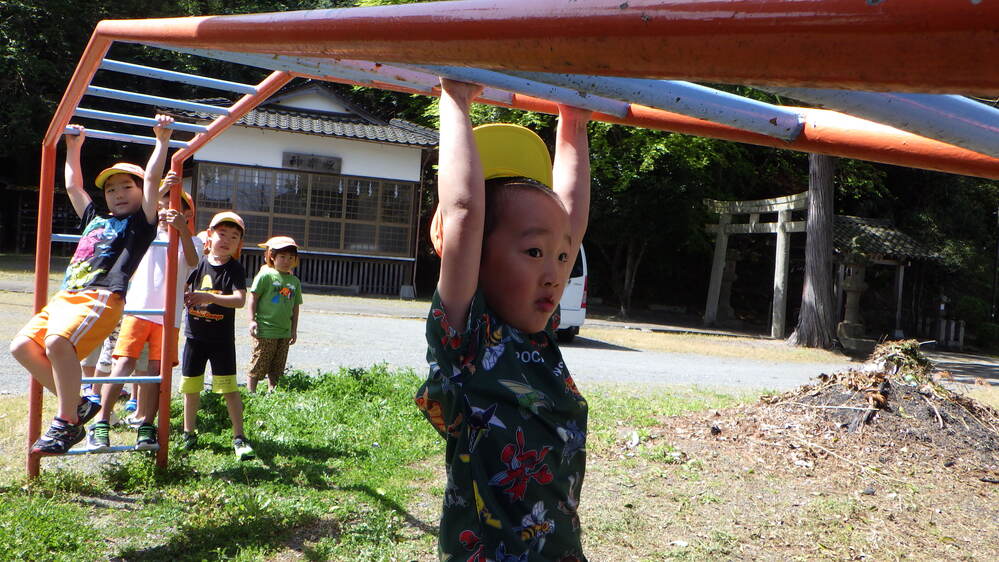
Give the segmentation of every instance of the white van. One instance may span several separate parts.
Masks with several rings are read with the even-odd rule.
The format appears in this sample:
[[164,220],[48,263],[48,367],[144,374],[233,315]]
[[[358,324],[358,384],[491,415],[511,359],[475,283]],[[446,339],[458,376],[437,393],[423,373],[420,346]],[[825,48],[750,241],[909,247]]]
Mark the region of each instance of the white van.
[[587,304],[588,276],[587,260],[582,245],[573,266],[570,278],[565,288],[560,302],[561,322],[556,334],[559,341],[564,342],[571,342],[578,333],[585,320]]

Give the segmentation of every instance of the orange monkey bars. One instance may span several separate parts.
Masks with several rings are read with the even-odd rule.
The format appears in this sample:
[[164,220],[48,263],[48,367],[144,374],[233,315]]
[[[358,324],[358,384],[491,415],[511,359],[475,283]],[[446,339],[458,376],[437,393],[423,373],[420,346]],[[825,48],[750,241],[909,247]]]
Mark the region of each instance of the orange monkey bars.
[[[218,117],[208,125],[178,124],[177,129],[195,133],[171,159],[171,169],[180,175],[184,160],[296,76],[426,95],[436,94],[436,72],[488,85],[478,102],[555,114],[557,101],[589,107],[597,120],[676,132],[990,178],[999,178],[999,162],[988,132],[999,129],[998,112],[972,104],[967,119],[978,126],[944,132],[934,140],[878,123],[831,111],[747,103],[694,84],[623,80],[611,77],[678,79],[767,86],[982,95],[999,94],[999,4],[988,2],[817,0],[706,0],[702,1],[602,0],[472,0],[451,2],[235,16],[103,21],[97,25],[42,142],[36,275],[35,310],[46,304],[56,146],[72,116],[146,125],[149,118],[78,108],[84,94],[169,107],[191,102],[92,87],[90,83],[99,68],[244,93],[232,107],[211,109]],[[256,87],[104,59],[113,41],[139,43],[273,70],[271,75]],[[29,446],[40,434],[42,388],[32,379],[30,389]],[[160,412],[169,412],[171,365],[161,363]],[[176,279],[178,235],[170,230],[167,278]],[[166,463],[168,417],[160,414],[158,464]],[[174,323],[175,284],[167,283],[164,325]],[[105,130],[94,137],[148,143],[148,139]],[[891,122],[903,127],[919,118],[906,110],[892,114]],[[38,475],[40,458],[28,454],[28,475]],[[948,127],[944,124],[912,129],[934,135]],[[669,96],[656,91],[658,86],[677,88]],[[179,193],[171,193],[171,205],[180,206]],[[177,341],[164,341],[167,355]],[[766,124],[772,111],[773,130]],[[870,119],[884,114],[868,111]]]

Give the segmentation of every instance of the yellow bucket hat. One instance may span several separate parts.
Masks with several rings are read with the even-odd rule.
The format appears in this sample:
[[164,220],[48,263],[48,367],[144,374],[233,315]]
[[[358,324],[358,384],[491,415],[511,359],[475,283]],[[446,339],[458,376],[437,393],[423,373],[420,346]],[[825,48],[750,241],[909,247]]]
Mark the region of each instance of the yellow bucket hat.
[[[525,177],[552,189],[552,160],[546,144],[537,134],[525,127],[513,124],[498,123],[478,126],[473,129],[473,133],[483,170],[484,180],[507,177]],[[440,208],[438,207],[433,217],[430,228],[430,238],[436,252],[440,257],[443,247],[443,228]]]

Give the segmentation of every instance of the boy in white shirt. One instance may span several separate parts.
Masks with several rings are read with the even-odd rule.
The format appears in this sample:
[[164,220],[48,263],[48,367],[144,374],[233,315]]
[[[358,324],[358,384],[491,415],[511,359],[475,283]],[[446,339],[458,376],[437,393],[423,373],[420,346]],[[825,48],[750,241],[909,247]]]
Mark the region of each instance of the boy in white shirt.
[[[175,323],[172,334],[173,340],[177,341],[181,320],[182,300],[184,283],[190,271],[198,264],[200,253],[197,248],[201,241],[192,235],[194,205],[189,195],[181,190],[182,212],[169,208],[169,189],[180,188],[177,176],[171,171],[165,179],[159,203],[159,224],[155,241],[169,241],[169,227],[175,228],[180,233],[181,251],[178,261],[177,287],[175,307]],[[159,374],[162,357],[163,315],[125,315],[114,351],[113,377],[124,377],[132,374],[145,346],[149,345],[148,374]],[[133,276],[127,295],[128,308],[139,310],[165,309],[167,247],[154,245],[149,248]],[[152,422],[155,417],[159,385],[155,383],[138,385],[138,406],[134,419],[138,422],[136,450],[158,450],[156,429]],[[110,449],[109,437],[111,408],[121,389],[122,384],[104,384],[101,391],[102,407],[98,421],[90,427],[88,442],[91,451],[102,451]],[[170,363],[178,365],[176,345]]]

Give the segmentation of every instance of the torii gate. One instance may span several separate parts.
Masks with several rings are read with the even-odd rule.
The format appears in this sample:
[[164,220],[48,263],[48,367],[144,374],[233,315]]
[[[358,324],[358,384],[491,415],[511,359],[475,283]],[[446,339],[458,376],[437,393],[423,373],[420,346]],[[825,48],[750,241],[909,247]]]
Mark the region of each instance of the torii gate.
[[[771,338],[783,338],[785,330],[789,250],[789,233],[806,231],[806,221],[792,221],[792,212],[807,209],[807,191],[792,195],[760,200],[738,201],[722,201],[707,199],[705,203],[709,209],[720,215],[719,223],[706,225],[707,231],[716,233],[714,252],[707,300],[705,308],[704,321],[709,326],[716,322],[727,253],[728,236],[734,234],[777,234],[773,300],[771,318]],[[760,214],[777,213],[777,222],[759,222]],[[749,215],[748,222],[743,224],[733,224],[732,217],[738,215]]]
[[[90,86],[96,71],[104,69],[239,91],[245,95],[230,108],[214,108],[219,117],[206,127],[185,124],[193,139],[170,141],[183,149],[172,157],[171,169],[179,174],[184,160],[295,76],[436,96],[437,75],[489,86],[476,102],[555,114],[559,102],[594,111],[594,120],[995,179],[999,178],[999,111],[954,94],[991,95],[999,90],[999,4],[992,2],[862,2],[855,0],[724,0],[677,2],[650,0],[470,0],[462,1],[232,16],[100,21],[42,140],[36,261],[35,311],[45,306],[52,235],[51,222],[57,143],[86,95],[171,107],[190,102]],[[205,56],[275,71],[259,85],[225,84],[198,76],[106,60],[105,56],[114,42],[125,42]],[[780,94],[852,113],[770,105],[675,79],[779,88]],[[41,388],[31,380],[28,447],[40,434]],[[143,117],[91,111],[88,118],[142,124]],[[170,231],[167,277],[176,278],[178,236]],[[91,137],[149,143],[149,138],[102,130]],[[164,324],[172,322],[175,284],[167,282]],[[159,465],[165,465],[168,421],[161,414]],[[28,475],[38,475],[39,457],[28,454]],[[163,362],[161,388],[170,385],[170,365]],[[161,391],[160,411],[168,411],[169,388]],[[176,344],[165,338],[165,354]],[[172,193],[172,205],[179,206],[179,193]]]

